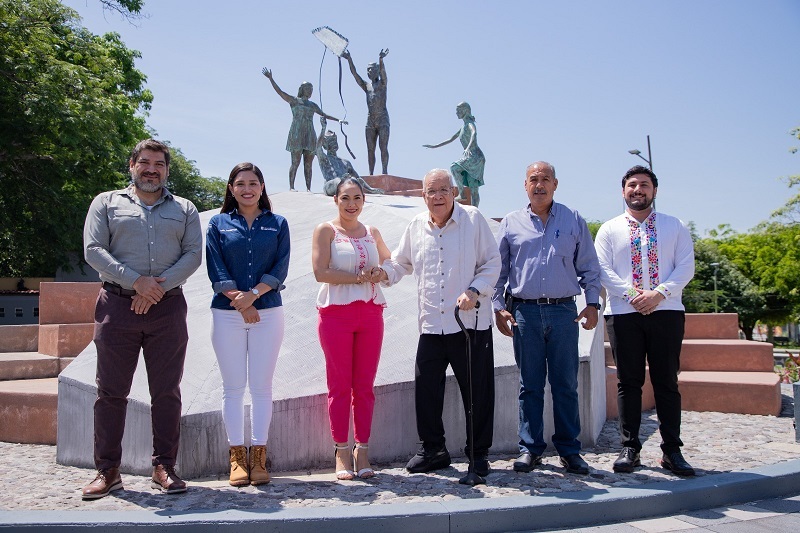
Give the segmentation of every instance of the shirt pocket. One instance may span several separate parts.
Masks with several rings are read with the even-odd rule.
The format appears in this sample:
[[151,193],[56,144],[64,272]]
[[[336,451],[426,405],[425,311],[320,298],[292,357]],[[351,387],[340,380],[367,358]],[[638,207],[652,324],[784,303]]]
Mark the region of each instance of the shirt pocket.
[[576,246],[574,237],[571,235],[564,235],[560,238],[558,238],[553,241],[553,252],[555,256],[561,257],[570,262],[572,262],[572,258],[574,257]]
[[128,209],[110,209],[108,213],[108,225],[112,235],[119,236],[124,235],[128,237],[142,234],[139,233],[144,226],[144,219],[139,211]]
[[168,242],[173,239],[176,241],[179,246],[184,234],[186,225],[186,215],[180,212],[164,211],[157,214],[157,238],[163,242]]

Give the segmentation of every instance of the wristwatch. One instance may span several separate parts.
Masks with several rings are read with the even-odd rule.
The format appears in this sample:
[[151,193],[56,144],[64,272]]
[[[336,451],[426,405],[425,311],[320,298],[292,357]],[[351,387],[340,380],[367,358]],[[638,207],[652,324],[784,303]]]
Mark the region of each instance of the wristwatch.
[[587,303],[587,306],[591,306],[595,308],[599,311],[601,308],[601,304],[597,303]]
[[473,292],[478,296],[480,296],[480,292],[475,288],[471,286],[466,289]]
[[257,288],[253,288],[250,292],[256,296],[257,297],[259,297],[260,293],[260,292]]

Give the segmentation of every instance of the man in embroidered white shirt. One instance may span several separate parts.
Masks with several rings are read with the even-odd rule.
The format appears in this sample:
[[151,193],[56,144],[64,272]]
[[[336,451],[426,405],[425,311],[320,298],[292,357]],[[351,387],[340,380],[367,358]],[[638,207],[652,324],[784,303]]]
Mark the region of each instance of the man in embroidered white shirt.
[[[488,453],[493,437],[494,386],[491,296],[500,272],[500,255],[490,227],[478,209],[472,206],[463,206],[454,202],[456,189],[450,171],[435,168],[423,177],[424,199],[429,211],[416,216],[408,225],[390,259],[384,262],[380,276],[386,286],[413,272],[417,281],[420,337],[416,356],[415,399],[417,427],[422,446],[405,467],[412,473],[428,472],[450,466],[450,456],[445,444],[445,433],[442,421],[445,387],[445,373],[449,363],[459,384],[465,412],[469,409],[469,388],[466,340],[454,316],[455,305],[460,309],[459,314],[472,339],[472,377],[475,472],[483,477],[489,473]],[[467,416],[467,436],[471,432]],[[465,454],[470,455],[468,441]]]
[[627,207],[625,213],[603,224],[597,234],[595,244],[601,268],[601,281],[609,296],[604,315],[619,380],[618,389],[619,422],[623,449],[613,466],[615,472],[632,472],[640,463],[641,443],[639,439],[642,387],[645,381],[645,368],[647,363],[654,392],[663,454],[660,465],[678,475],[692,476],[695,472],[682,455],[680,449],[683,444],[680,438],[681,398],[678,386],[681,347],[684,333],[685,309],[681,300],[682,290],[694,276],[694,252],[690,232],[679,219],[655,211],[653,205],[658,189],[658,178],[649,168],[635,165],[622,178],[623,197]]

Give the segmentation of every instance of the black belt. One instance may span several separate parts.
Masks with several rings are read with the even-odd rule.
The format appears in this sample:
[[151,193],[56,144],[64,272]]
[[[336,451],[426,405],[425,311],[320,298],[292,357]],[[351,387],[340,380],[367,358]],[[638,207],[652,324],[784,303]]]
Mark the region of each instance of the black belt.
[[[134,290],[125,289],[115,284],[108,282],[104,282],[102,286],[106,291],[120,296],[127,297],[132,297],[138,293]],[[165,296],[174,296],[182,294],[182,287],[177,287],[166,291]]]
[[561,303],[574,302],[576,297],[556,298],[548,298],[528,299],[524,299],[512,296],[512,302],[531,304],[544,305],[560,304]]

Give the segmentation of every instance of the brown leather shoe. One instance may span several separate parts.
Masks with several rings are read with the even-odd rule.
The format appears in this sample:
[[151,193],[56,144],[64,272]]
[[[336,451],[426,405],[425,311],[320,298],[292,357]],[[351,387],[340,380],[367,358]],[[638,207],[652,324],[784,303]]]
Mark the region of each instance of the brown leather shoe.
[[266,445],[255,445],[250,447],[250,481],[251,485],[258,485],[265,484],[270,482],[270,476],[268,470],[266,451]]
[[244,486],[250,484],[247,456],[247,448],[242,445],[238,446],[230,446],[230,461],[231,467],[229,481],[230,486]]
[[170,494],[186,492],[187,488],[186,484],[175,472],[173,465],[162,465],[160,464],[155,466],[153,471],[151,487],[158,489],[168,494]]
[[123,488],[122,481],[117,467],[104,470],[100,470],[93,481],[82,490],[82,499],[89,500],[98,499],[104,497],[113,491],[118,490]]

